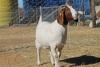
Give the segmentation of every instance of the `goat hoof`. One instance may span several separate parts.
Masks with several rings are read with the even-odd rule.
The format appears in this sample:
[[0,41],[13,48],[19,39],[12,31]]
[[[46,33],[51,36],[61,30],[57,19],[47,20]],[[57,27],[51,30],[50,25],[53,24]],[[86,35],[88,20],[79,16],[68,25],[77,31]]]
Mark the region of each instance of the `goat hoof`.
[[55,65],[55,63],[53,62],[50,63],[53,65]]
[[57,67],[61,67],[58,65],[54,66]]
[[60,67],[60,64],[55,64],[55,67]]
[[42,64],[39,62],[37,62],[37,65],[40,66]]

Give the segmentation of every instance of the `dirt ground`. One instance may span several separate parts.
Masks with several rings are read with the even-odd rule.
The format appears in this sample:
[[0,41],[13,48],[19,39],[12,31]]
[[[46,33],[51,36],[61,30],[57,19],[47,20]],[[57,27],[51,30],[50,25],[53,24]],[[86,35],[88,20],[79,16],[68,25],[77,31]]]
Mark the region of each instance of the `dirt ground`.
[[[0,67],[53,67],[53,66],[50,62],[49,53],[46,49],[42,49],[41,54],[41,65],[39,66],[37,66],[36,61],[36,50],[34,42],[35,38],[35,32],[36,26],[32,25],[33,26],[21,26],[23,27],[17,26],[16,28],[16,26],[0,28]],[[67,43],[66,43],[64,48],[62,52],[62,55],[60,59],[60,63],[61,67],[100,67],[100,27],[91,29],[89,27],[85,26],[71,26],[69,27],[68,38]]]

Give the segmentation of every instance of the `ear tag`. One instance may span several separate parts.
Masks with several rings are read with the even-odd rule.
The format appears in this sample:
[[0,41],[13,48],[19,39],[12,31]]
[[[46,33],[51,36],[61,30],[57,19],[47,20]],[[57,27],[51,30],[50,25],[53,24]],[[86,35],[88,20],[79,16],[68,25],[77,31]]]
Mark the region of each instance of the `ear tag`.
[[60,13],[60,17],[62,14],[63,13]]

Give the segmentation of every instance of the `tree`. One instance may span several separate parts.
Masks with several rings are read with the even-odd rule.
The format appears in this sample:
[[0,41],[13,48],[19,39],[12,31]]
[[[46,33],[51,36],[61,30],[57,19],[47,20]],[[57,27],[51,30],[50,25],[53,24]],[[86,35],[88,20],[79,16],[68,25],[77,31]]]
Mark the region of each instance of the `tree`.
[[90,0],[91,7],[91,11],[92,21],[92,28],[96,27],[96,16],[95,5],[94,0]]
[[83,26],[85,21],[84,17],[85,13],[84,15],[84,0],[83,1],[81,4],[83,14],[82,17],[82,24]]

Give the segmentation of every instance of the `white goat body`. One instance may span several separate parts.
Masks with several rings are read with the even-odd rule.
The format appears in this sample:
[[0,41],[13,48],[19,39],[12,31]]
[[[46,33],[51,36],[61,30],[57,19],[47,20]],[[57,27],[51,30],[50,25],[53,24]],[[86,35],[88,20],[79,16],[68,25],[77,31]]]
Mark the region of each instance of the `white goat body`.
[[[64,36],[65,29],[62,25],[58,24],[57,20],[56,19],[53,23],[47,22],[43,21],[45,22],[39,21],[39,24],[37,26],[36,33],[36,37],[37,39],[36,40],[40,43],[42,44],[40,45],[41,47],[44,46],[42,47],[49,46],[50,46],[51,43],[60,44],[61,44],[62,38],[63,34]],[[53,45],[51,46],[55,46],[57,45]],[[40,20],[41,20],[41,19],[40,18]]]
[[[51,51],[50,50],[51,62],[53,64],[55,64],[55,67],[59,67],[58,61],[58,57],[61,55],[61,51],[64,45],[65,44],[61,44],[66,42],[63,42],[67,40],[66,39],[67,36],[64,36],[66,33],[66,26],[65,26],[58,24],[57,20],[56,20],[52,23],[44,21],[42,21],[41,15],[39,21],[39,22],[36,29],[36,42],[37,52],[38,60],[37,58],[38,62],[37,60],[38,65],[40,65],[39,53],[39,49],[42,47],[47,47],[45,48],[50,47]],[[56,55],[55,48],[58,48],[58,52],[59,50],[58,55],[57,53]],[[66,37],[64,38],[62,37]]]

